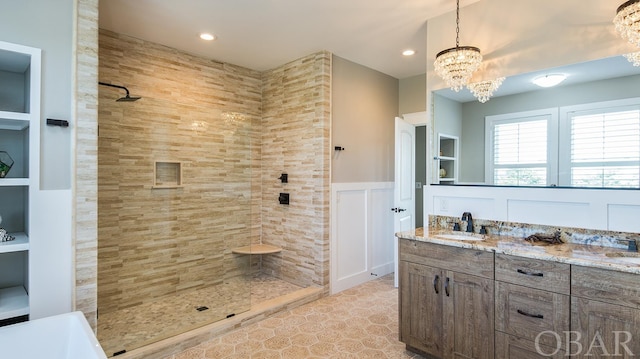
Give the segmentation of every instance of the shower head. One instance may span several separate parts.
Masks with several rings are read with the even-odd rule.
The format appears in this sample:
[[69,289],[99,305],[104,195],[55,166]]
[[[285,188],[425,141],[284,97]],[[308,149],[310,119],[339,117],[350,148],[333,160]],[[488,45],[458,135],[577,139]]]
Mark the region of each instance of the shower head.
[[131,102],[139,100],[142,97],[134,97],[130,96],[129,90],[125,87],[123,86],[115,85],[103,82],[98,82],[99,84],[100,85],[123,89],[126,91],[126,95],[116,100],[118,102]]
[[128,94],[126,94],[125,97],[120,98],[115,101],[120,102],[133,102],[138,100],[142,98],[140,97],[132,97]]

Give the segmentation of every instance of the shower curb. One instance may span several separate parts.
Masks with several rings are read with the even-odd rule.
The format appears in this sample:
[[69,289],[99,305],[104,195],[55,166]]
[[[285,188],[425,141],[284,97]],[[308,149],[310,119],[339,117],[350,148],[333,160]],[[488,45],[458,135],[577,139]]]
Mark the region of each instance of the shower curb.
[[153,359],[164,358],[174,355],[224,334],[260,321],[280,312],[292,309],[323,297],[323,287],[307,287],[288,294],[253,305],[250,310],[226,319],[197,328],[181,334],[146,345],[117,356],[118,359]]

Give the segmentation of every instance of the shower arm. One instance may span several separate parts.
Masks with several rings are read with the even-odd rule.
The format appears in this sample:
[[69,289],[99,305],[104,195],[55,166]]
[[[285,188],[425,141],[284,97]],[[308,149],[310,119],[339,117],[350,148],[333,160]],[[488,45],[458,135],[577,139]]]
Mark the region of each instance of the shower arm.
[[125,97],[129,97],[129,91],[126,87],[103,82],[98,82],[99,84],[100,85],[112,87],[116,88],[123,89],[127,92],[126,93]]

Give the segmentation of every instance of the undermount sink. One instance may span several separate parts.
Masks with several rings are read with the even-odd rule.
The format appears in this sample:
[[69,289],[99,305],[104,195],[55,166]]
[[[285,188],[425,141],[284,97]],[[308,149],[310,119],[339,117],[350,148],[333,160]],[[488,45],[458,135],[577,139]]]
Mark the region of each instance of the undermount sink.
[[442,239],[454,240],[469,241],[481,241],[485,239],[483,235],[472,233],[460,232],[462,233],[458,233],[440,234],[434,235],[434,237]]
[[616,252],[614,253],[607,253],[606,256],[608,257],[624,263],[640,265],[640,253],[636,252],[627,252],[629,253],[621,252]]

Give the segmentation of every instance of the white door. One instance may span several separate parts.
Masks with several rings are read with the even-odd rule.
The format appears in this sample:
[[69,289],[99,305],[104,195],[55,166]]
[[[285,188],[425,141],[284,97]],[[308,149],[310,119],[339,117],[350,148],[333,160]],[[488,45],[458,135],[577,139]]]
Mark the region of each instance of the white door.
[[[410,230],[415,228],[415,186],[414,182],[415,176],[415,128],[413,124],[408,123],[401,118],[395,117],[395,170],[394,193],[394,206],[390,210],[394,212],[394,233],[402,231]],[[395,282],[396,288],[398,285],[398,241],[394,235],[394,252]]]

